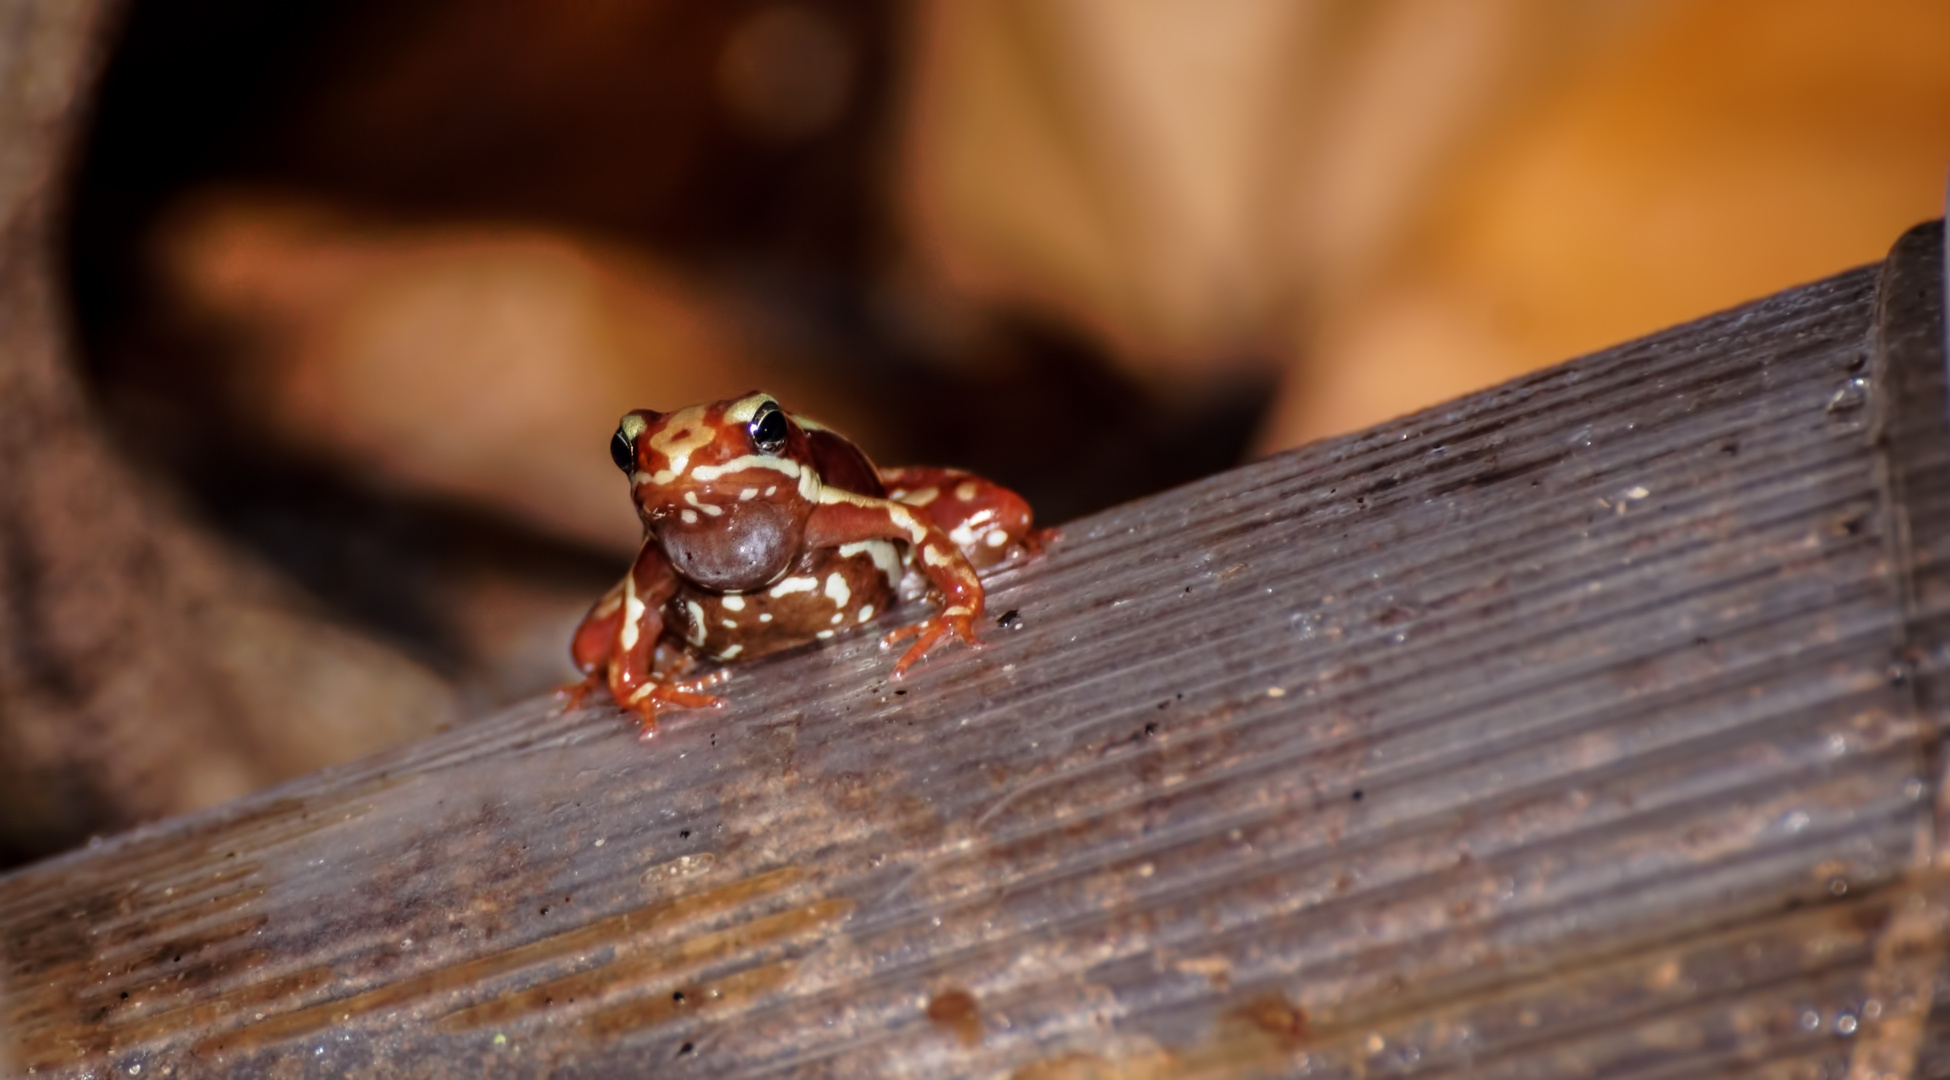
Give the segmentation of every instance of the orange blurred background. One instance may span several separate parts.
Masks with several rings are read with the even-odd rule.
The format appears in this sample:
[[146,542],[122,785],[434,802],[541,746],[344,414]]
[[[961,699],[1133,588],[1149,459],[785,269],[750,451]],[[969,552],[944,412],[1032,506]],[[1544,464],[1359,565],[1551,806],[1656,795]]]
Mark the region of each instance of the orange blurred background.
[[1877,258],[1906,225],[1939,215],[1950,145],[1950,5],[1923,0],[1845,6],[1808,0],[1100,0],[677,2],[146,0],[135,5],[109,69],[72,207],[71,279],[94,387],[125,449],[178,482],[208,518],[477,707],[537,691],[566,676],[566,629],[629,555],[637,526],[604,447],[617,415],[765,388],[859,439],[882,463],[960,464],[1020,488],[1055,522],[1313,439],[1357,429],[1545,365]]

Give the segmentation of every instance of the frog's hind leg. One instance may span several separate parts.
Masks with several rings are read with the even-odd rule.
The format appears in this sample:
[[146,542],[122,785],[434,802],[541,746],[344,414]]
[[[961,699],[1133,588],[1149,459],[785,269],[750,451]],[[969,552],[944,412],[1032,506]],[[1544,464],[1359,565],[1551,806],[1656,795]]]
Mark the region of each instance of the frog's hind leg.
[[917,509],[953,541],[966,559],[979,570],[995,566],[1017,555],[1039,553],[1052,531],[1033,529],[1033,513],[1025,498],[1002,485],[962,470],[934,467],[904,467],[882,470],[881,474],[889,489],[889,498]]

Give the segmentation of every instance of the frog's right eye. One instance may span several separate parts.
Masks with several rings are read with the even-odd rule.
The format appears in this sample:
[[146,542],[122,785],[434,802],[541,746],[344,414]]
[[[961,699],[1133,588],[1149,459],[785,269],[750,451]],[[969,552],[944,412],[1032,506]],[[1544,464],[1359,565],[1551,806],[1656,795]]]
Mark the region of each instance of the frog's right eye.
[[618,468],[626,473],[633,472],[636,462],[636,450],[634,440],[620,427],[613,435],[610,445],[612,458]]
[[762,454],[777,455],[787,446],[789,424],[785,414],[774,401],[766,400],[759,407],[748,426],[748,432],[753,447]]

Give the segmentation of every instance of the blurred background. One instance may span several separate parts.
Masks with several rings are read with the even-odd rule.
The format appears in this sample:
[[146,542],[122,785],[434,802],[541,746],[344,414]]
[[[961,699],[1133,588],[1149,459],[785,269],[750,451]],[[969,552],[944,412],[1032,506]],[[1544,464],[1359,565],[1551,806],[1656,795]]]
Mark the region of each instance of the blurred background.
[[1878,258],[1905,226],[1940,215],[1950,145],[1950,6],[1931,0],[1842,5],[1816,0],[785,0],[286,0],[137,0],[119,20],[67,200],[66,269],[84,384],[111,445],[213,551],[204,576],[252,582],[251,618],[191,621],[230,692],[223,723],[252,733],[218,755],[192,706],[145,698],[140,743],[94,735],[62,761],[124,755],[141,783],[91,781],[0,808],[0,861],[44,854],[99,830],[203,804],[451,723],[567,680],[568,629],[630,558],[638,528],[605,442],[626,408],[673,408],[758,387],[852,435],[881,463],[964,465],[1020,489],[1051,524],[1276,451],[1375,423],[1567,358]]

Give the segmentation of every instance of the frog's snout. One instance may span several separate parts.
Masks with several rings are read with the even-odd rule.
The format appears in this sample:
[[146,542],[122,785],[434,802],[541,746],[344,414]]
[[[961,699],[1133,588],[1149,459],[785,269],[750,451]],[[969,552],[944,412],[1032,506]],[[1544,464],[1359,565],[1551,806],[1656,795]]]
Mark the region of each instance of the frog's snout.
[[804,522],[785,508],[767,502],[742,502],[716,508],[720,513],[654,514],[652,526],[664,553],[678,574],[694,584],[710,590],[740,592],[766,587],[786,575],[803,541]]

